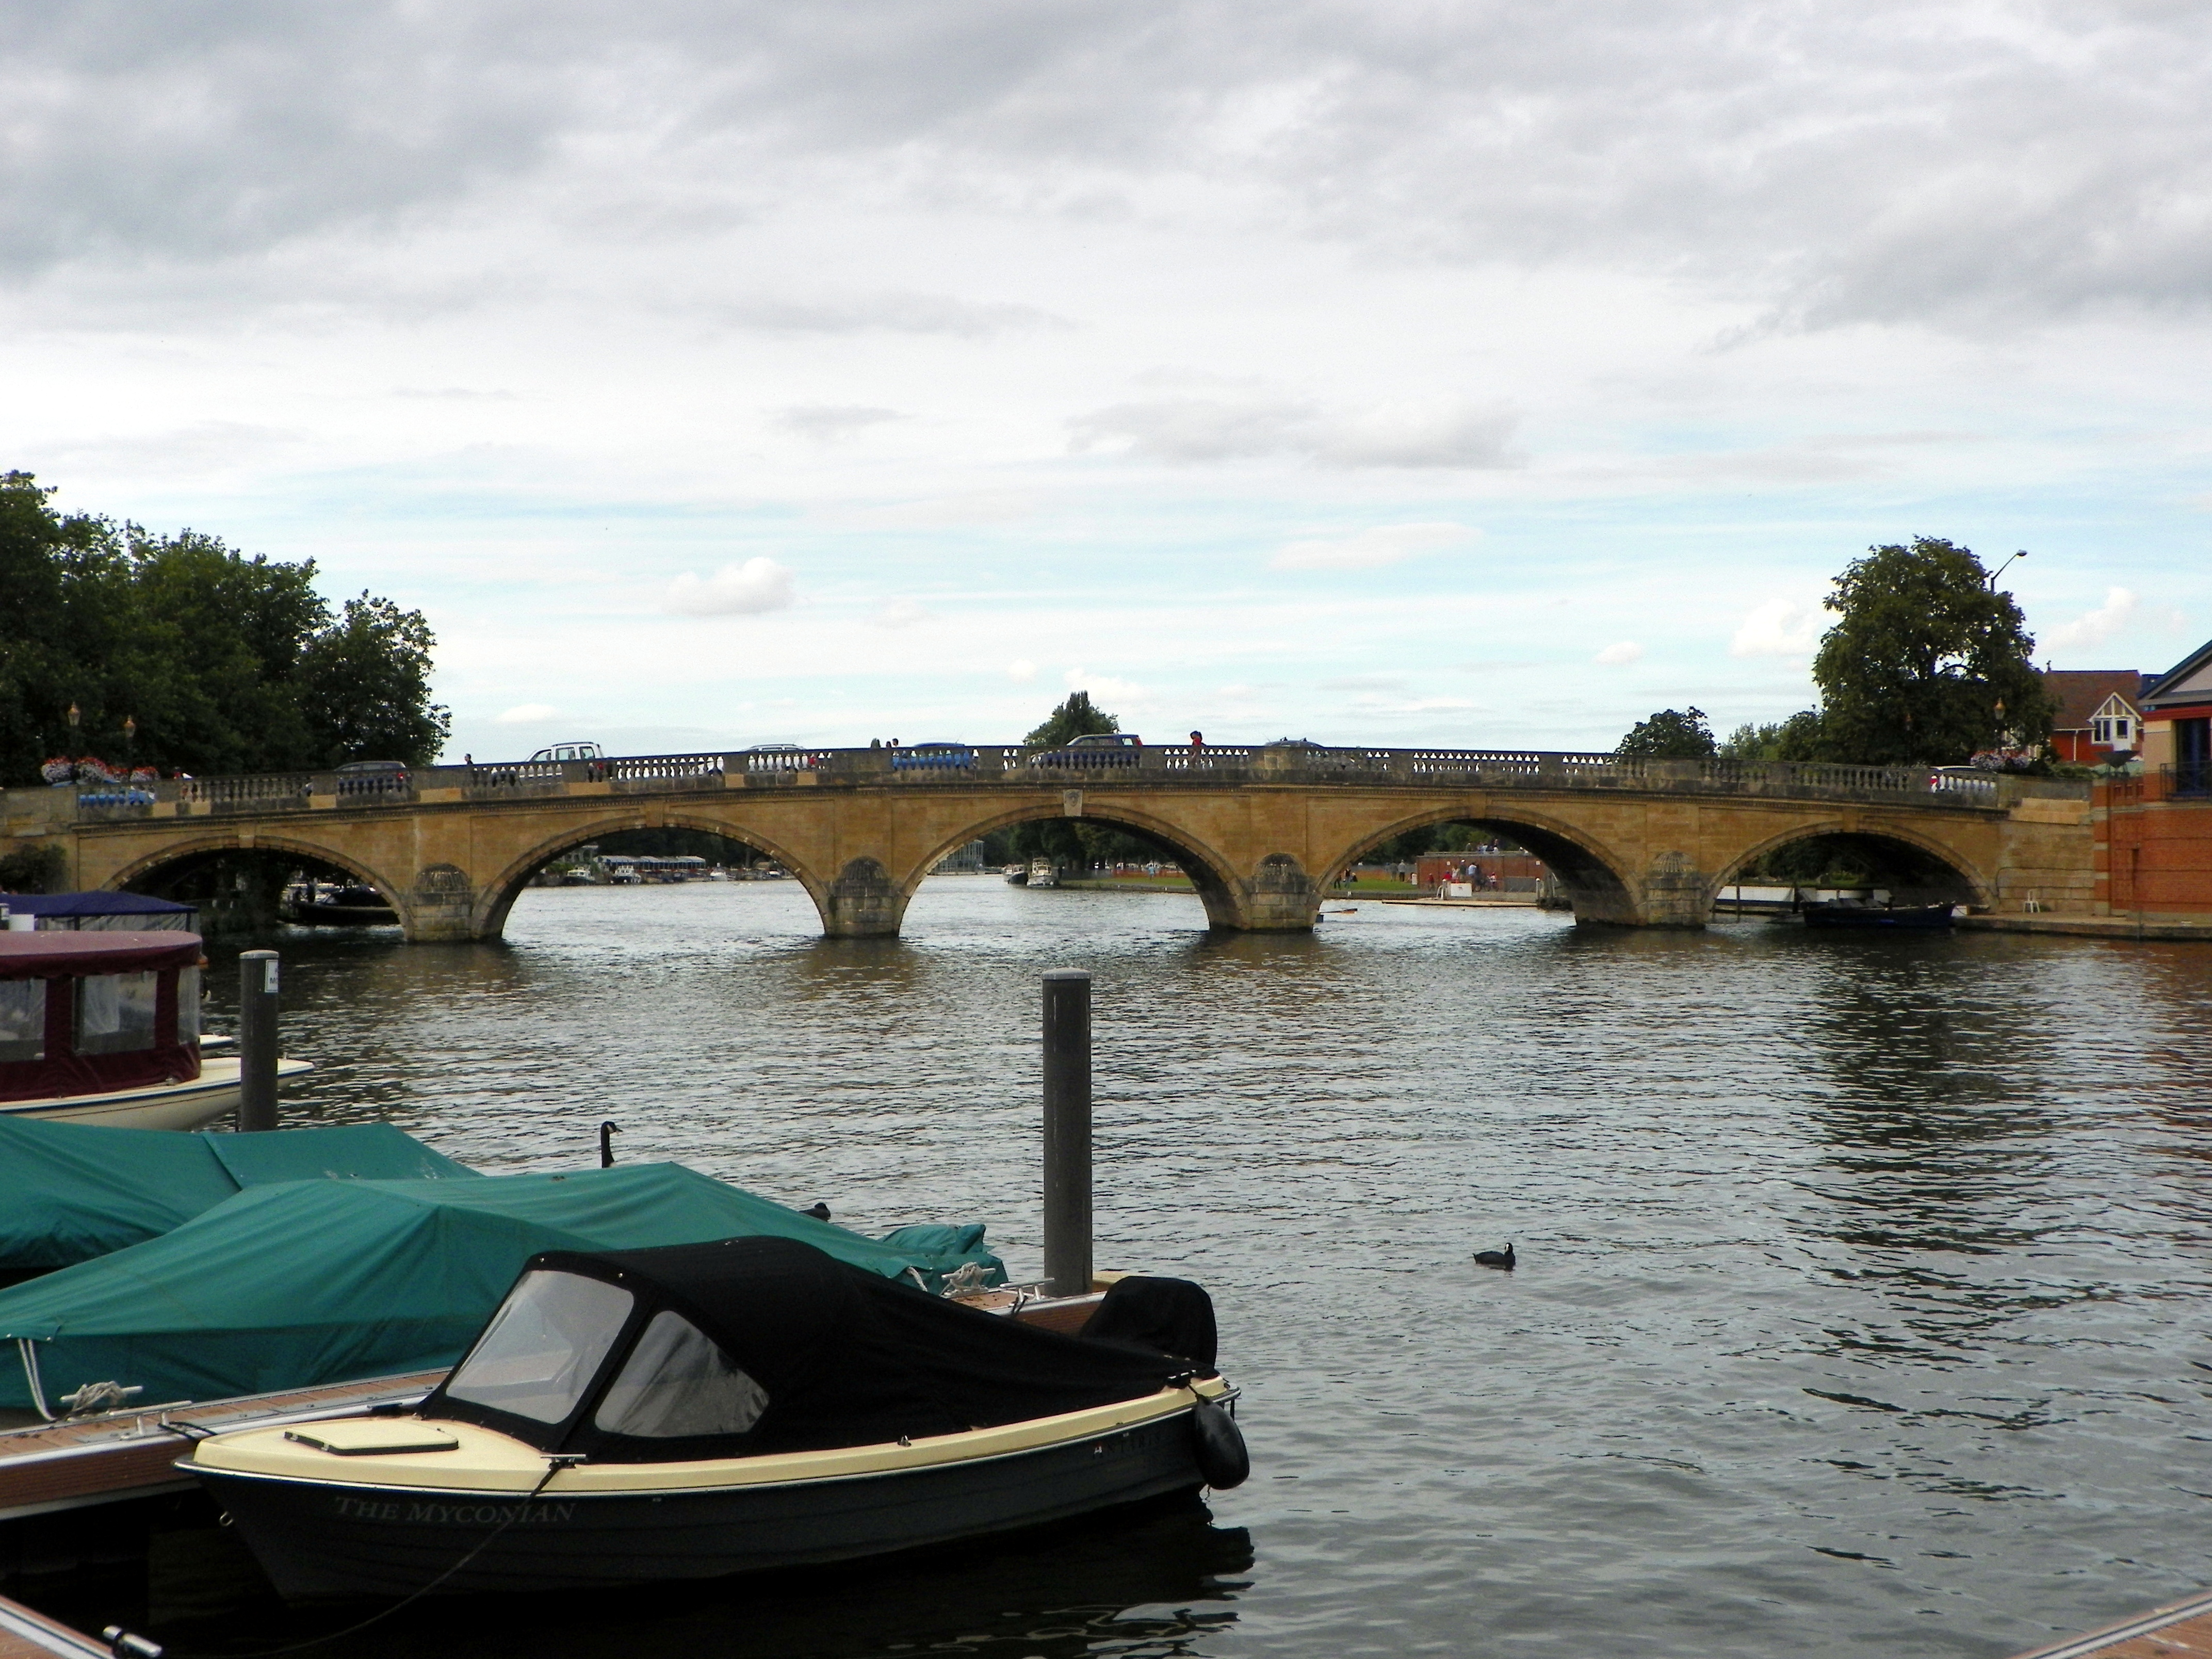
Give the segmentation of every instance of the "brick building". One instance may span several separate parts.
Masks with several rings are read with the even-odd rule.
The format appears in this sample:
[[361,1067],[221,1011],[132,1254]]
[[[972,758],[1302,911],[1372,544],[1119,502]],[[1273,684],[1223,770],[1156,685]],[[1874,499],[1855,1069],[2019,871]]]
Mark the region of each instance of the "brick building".
[[2142,718],[2140,699],[2146,686],[2156,679],[2131,671],[2047,671],[2041,678],[2057,707],[2049,748],[2058,760],[2085,765],[2124,764],[2141,746]]
[[2171,671],[2145,686],[2137,702],[2142,714],[2142,774],[2096,786],[2094,812],[2098,835],[2096,859],[2103,908],[2112,915],[2197,919],[2212,915],[2212,642],[2209,642]]

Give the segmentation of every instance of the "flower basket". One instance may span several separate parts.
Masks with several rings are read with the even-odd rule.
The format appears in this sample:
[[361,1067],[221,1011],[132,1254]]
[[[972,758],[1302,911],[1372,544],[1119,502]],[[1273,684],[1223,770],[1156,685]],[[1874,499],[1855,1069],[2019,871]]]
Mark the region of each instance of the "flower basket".
[[75,774],[75,763],[67,757],[53,757],[45,762],[41,768],[41,775],[46,782],[54,787],[65,787],[73,781]]
[[87,756],[77,758],[76,769],[77,782],[95,785],[119,782],[124,781],[115,769],[97,757]]
[[133,768],[130,774],[130,781],[133,785],[149,786],[158,781],[159,776],[157,769],[149,766]]

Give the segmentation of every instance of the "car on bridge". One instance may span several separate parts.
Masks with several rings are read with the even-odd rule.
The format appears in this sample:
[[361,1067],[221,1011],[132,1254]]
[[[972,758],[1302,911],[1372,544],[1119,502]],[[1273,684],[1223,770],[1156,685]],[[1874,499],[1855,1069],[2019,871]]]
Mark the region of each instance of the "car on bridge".
[[536,751],[530,757],[531,762],[589,762],[600,761],[605,758],[603,746],[594,742],[574,742],[556,744]]
[[349,762],[336,768],[337,792],[341,797],[405,793],[411,789],[411,776],[406,763],[395,760]]
[[1135,768],[1139,763],[1143,740],[1134,733],[1095,733],[1077,737],[1063,748],[1039,751],[1030,757],[1029,763],[1031,767],[1067,769],[1102,769],[1112,768]]
[[892,770],[971,770],[975,765],[975,750],[969,744],[948,742],[932,742],[890,750],[890,764]]

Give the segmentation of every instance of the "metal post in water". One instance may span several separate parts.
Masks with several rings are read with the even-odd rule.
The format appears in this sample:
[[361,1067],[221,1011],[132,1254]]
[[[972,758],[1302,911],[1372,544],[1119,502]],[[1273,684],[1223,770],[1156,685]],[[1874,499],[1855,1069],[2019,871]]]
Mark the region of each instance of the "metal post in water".
[[278,1127],[276,1089],[279,969],[279,954],[272,951],[252,951],[240,954],[239,1050],[240,1060],[240,1096],[237,1122],[240,1131],[272,1131]]
[[1055,1295],[1081,1295],[1091,1291],[1092,1273],[1092,1114],[1091,1057],[1091,975],[1085,970],[1062,969],[1043,975],[1042,1031],[1043,1126],[1043,1228],[1044,1273]]

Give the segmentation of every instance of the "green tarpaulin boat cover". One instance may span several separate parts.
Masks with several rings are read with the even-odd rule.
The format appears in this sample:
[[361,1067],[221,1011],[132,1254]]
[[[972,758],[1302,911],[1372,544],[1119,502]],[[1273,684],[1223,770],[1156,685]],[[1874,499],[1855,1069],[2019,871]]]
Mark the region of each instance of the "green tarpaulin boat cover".
[[82,1262],[161,1235],[252,1186],[306,1179],[481,1179],[477,1172],[446,1158],[386,1122],[233,1134],[132,1129],[0,1116],[0,1273],[18,1274]]
[[1004,1267],[982,1248],[982,1227],[905,1229],[880,1242],[802,1214],[676,1164],[635,1164],[568,1173],[423,1181],[305,1181],[249,1188],[162,1236],[0,1292],[0,1407],[33,1406],[19,1340],[29,1340],[48,1407],[88,1382],[141,1386],[134,1405],[218,1398],[452,1365],[507,1291],[526,1259],[542,1249],[620,1250],[761,1235],[800,1239],[842,1261],[892,1278],[916,1271],[933,1290],[965,1261],[979,1262],[1000,1283]]

